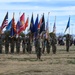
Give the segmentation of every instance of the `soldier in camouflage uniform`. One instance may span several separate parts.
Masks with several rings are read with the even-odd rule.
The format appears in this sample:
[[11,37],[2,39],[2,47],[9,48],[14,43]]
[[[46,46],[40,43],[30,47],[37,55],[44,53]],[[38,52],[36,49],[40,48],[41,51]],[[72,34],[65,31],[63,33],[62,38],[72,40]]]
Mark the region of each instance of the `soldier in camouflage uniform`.
[[20,37],[17,37],[16,40],[16,53],[19,53],[20,51]]
[[15,44],[14,37],[11,37],[10,45],[11,51],[11,53],[14,53],[14,48]]
[[56,45],[57,41],[55,33],[52,33],[51,38],[51,42],[53,54],[56,54]]
[[69,52],[70,42],[70,35],[68,33],[66,36],[66,51]]
[[2,39],[0,34],[0,54],[2,54]]
[[27,40],[27,52],[30,53],[31,53],[32,49],[30,37],[28,35]]
[[9,52],[9,38],[7,37],[5,37],[5,53],[8,54]]
[[24,36],[22,43],[23,53],[25,53],[26,43],[25,38]]
[[41,34],[43,35],[42,40],[42,52],[44,55],[45,50],[46,38],[45,34]]
[[48,54],[50,53],[50,49],[51,43],[50,42],[50,38],[49,38],[47,39],[46,40],[46,50]]
[[35,50],[36,48],[37,59],[40,59],[41,57],[41,45],[40,36],[38,35],[35,39]]

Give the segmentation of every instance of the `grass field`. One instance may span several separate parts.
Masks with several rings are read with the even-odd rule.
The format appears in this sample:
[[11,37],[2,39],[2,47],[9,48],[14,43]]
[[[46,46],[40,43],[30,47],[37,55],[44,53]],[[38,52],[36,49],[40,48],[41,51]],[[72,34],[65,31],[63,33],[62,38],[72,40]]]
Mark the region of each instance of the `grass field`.
[[17,54],[0,54],[0,75],[75,75],[75,47],[73,46],[70,47],[70,52],[67,53],[65,49],[65,46],[57,46],[57,53],[55,54],[52,53],[52,49],[49,55],[48,53],[47,55],[46,51],[44,55],[43,53],[40,60],[37,60],[36,54],[34,53],[34,49],[32,53],[33,54],[27,54],[29,53],[25,54],[21,54],[23,53]]

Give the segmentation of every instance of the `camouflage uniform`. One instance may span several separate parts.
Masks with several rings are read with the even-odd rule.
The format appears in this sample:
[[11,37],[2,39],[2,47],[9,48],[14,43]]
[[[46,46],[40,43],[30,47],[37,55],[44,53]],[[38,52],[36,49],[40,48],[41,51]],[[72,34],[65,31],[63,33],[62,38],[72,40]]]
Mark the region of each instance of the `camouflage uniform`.
[[5,40],[5,53],[8,54],[9,50],[9,41],[7,37]]
[[70,42],[70,35],[68,33],[66,36],[66,51],[69,52]]
[[42,44],[42,48],[43,48],[42,52],[44,55],[45,50],[46,40],[45,34],[43,35]]
[[25,44],[25,39],[24,37],[22,43],[23,53],[25,53],[26,43]]
[[32,49],[31,42],[29,37],[27,37],[27,52],[30,53],[31,53]]
[[0,55],[2,52],[2,39],[0,35]]
[[46,48],[48,55],[50,52],[50,40],[46,39]]
[[37,59],[40,59],[41,57],[41,43],[40,45],[41,42],[39,37],[35,39],[35,46],[37,57]]
[[11,37],[10,45],[11,49],[11,53],[14,53],[14,48],[15,44],[14,37]]
[[53,54],[56,54],[56,47],[57,39],[56,41],[56,36],[53,32],[53,34],[51,38],[51,42]]
[[20,38],[18,38],[20,37],[16,38],[16,53],[19,53],[20,51]]

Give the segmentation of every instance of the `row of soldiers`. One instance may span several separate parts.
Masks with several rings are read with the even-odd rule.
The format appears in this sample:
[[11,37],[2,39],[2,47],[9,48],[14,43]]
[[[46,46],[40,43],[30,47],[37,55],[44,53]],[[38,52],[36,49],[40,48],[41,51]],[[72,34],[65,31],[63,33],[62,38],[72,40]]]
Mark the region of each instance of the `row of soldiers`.
[[[31,45],[30,40],[27,36],[27,38],[22,38],[22,39],[19,37],[15,38],[17,37],[5,37],[3,41],[0,35],[0,53],[2,53],[2,49],[4,44],[5,52],[7,55],[9,53],[9,49],[10,49],[10,52],[13,53],[14,53],[15,50],[14,50],[16,46],[16,53],[20,53],[20,51],[21,43],[22,43],[22,50],[24,54],[25,52],[25,48],[27,51],[27,52],[31,53]],[[10,47],[11,48],[9,48],[9,47]],[[22,42],[21,42],[21,41],[22,41]]]
[[[22,39],[19,37],[15,38],[17,37],[9,37],[5,36],[4,41],[5,49],[5,53],[8,54],[9,52],[9,45],[10,47],[10,52],[13,53],[14,53],[14,49],[16,44],[16,53],[20,53],[20,51],[21,43],[22,43],[22,50],[24,54],[26,51],[29,53],[33,52],[32,51],[32,47],[34,42],[35,50],[36,55],[37,53],[37,58],[39,58],[40,59],[42,52],[44,55],[45,49],[46,46],[46,51],[49,55],[51,46],[52,46],[52,51],[54,55],[56,53],[56,49],[57,39],[55,34],[53,32],[47,39],[45,36],[45,35],[44,33],[41,37],[38,33],[38,35],[35,39],[34,37],[34,40],[31,40],[31,37],[28,35],[27,37],[23,37]],[[69,49],[69,44],[70,36],[68,35],[66,35],[66,50],[68,53]],[[2,45],[3,47],[2,42],[3,42],[1,36],[0,37],[0,53],[2,53]],[[22,41],[22,42],[21,42],[21,41]]]

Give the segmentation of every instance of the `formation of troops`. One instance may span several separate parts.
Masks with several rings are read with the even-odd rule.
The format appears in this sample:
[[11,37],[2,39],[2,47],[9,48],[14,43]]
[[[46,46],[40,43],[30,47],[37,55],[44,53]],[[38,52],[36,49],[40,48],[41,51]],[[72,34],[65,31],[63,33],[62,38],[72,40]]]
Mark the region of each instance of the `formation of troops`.
[[[45,53],[45,49],[48,54],[50,53],[51,46],[52,48],[53,55],[54,54],[56,54],[56,50],[57,38],[55,34],[53,32],[50,36],[49,35],[47,39],[45,36],[45,32],[44,34],[40,36],[38,33],[38,36],[32,39],[33,38],[29,36],[31,35],[28,35],[24,37],[20,38],[21,37],[14,37],[16,36],[12,37],[7,37],[6,35],[4,39],[3,40],[1,35],[0,37],[0,53],[1,55],[3,51],[3,47],[4,45],[5,53],[6,54],[11,53],[11,54],[15,53],[14,51],[16,47],[16,52],[17,54],[21,53],[19,52],[22,51],[23,54],[27,53],[27,51],[30,55],[31,54],[33,50],[33,45],[35,48],[34,47],[35,51],[36,56],[37,54],[37,59],[40,59],[41,58],[41,54],[44,54]],[[66,36],[66,51],[69,52],[70,42],[70,36],[68,33]],[[21,49],[21,45],[22,46],[22,50]]]

